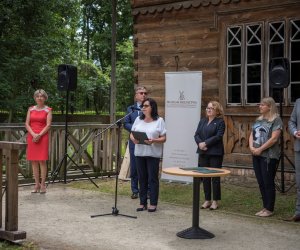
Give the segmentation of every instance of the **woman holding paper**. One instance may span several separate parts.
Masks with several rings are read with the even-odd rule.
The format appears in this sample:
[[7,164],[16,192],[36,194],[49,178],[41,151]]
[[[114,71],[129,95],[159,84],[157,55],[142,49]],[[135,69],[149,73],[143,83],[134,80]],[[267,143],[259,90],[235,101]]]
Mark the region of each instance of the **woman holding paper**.
[[[221,168],[223,160],[224,152],[223,137],[225,130],[225,124],[223,118],[223,108],[219,102],[215,101],[210,101],[206,108],[206,117],[202,118],[199,123],[194,137],[196,144],[198,145],[197,152],[199,155],[198,167],[206,167]],[[221,200],[221,194],[220,177],[216,177],[212,178],[203,178],[203,185],[205,196],[205,201],[201,208],[210,208],[210,210],[214,210],[218,208],[218,200]],[[213,200],[211,200],[211,196],[213,196]]]
[[[163,144],[166,140],[166,131],[164,119],[158,116],[157,108],[157,104],[153,98],[147,98],[142,103],[142,115],[136,119],[132,127],[132,131],[146,132],[148,139],[142,143],[134,137],[133,133],[130,134],[130,138],[135,145],[135,151],[137,169],[140,189],[140,205],[137,209],[137,211],[143,211],[148,209],[148,212],[155,212],[157,207],[159,190],[159,167],[160,159],[162,156]],[[148,185],[150,189],[150,205],[147,209],[147,197]]]

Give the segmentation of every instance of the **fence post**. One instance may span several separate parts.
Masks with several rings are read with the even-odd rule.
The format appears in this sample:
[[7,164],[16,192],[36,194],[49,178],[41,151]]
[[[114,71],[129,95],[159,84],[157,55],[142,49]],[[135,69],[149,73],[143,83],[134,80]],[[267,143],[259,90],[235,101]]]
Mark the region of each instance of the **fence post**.
[[[2,223],[1,223],[0,234],[0,239],[4,239],[10,241],[14,241],[26,238],[26,231],[18,231],[18,156],[19,150],[26,148],[26,143],[14,142],[6,142],[0,141],[0,168],[0,176],[2,176],[3,159],[3,155],[5,155],[6,161],[6,181],[5,216],[5,230],[2,229]],[[2,210],[1,212],[1,222],[2,222]],[[5,153],[3,153],[3,149],[5,149]],[[2,184],[1,186],[1,192],[2,190]],[[1,203],[2,206],[2,200]]]

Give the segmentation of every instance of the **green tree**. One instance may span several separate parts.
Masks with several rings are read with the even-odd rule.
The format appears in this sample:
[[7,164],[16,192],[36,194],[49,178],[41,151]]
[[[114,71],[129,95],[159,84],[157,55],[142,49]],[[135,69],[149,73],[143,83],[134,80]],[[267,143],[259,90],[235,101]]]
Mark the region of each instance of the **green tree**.
[[[111,49],[111,25],[112,27],[111,18],[111,1],[102,1],[83,0],[82,3],[83,13],[83,17],[81,25],[82,32],[81,33],[82,36],[81,39],[82,44],[86,49],[89,44],[89,48],[85,50],[90,52],[89,58],[96,62],[104,71],[110,67]],[[132,37],[133,33],[133,21],[132,17],[131,12],[130,0],[118,0],[117,7],[117,44],[121,43]]]
[[[104,74],[110,75],[111,71],[111,38],[112,32],[111,1],[87,1],[83,1],[83,18],[81,38],[87,53],[86,58],[90,59],[100,67]],[[132,44],[133,22],[131,11],[130,0],[118,0],[117,7],[118,16],[117,17],[117,91],[116,106],[118,111],[124,111],[124,108],[132,102],[133,76],[133,48]]]
[[133,103],[134,90],[133,88],[134,78],[133,55],[133,42],[130,38],[122,43],[117,45],[117,54],[118,58],[117,65],[117,110],[122,111],[126,110],[126,107]]
[[104,74],[95,64],[88,60],[82,60],[78,66],[78,88],[75,94],[75,110],[80,110],[81,107],[89,108],[89,105],[93,105],[93,110],[95,110],[96,114],[100,114],[100,112],[108,111],[109,97],[109,91],[110,81],[109,76]]
[[[32,95],[35,88],[43,88],[51,93],[55,88],[56,69],[58,64],[64,61],[72,62],[76,60],[76,49],[78,45],[76,38],[77,25],[80,17],[77,10],[80,9],[80,2],[73,0],[57,1],[31,0],[3,0],[0,5],[0,9],[2,16],[0,23],[1,28],[0,39],[1,54],[0,69],[0,107],[9,110],[9,115],[8,122],[13,122],[16,113],[23,113],[32,102]],[[55,103],[55,96],[49,99]]]
[[[0,109],[9,110],[8,122],[17,121],[24,121],[25,116],[28,106],[34,103],[32,96],[35,89],[42,88],[46,90],[49,95],[49,104],[55,111],[64,110],[65,92],[57,92],[57,65],[62,64],[72,64],[78,67],[78,89],[71,96],[71,103],[76,111],[85,108],[93,109],[98,113],[109,110],[109,103],[111,44],[111,1],[89,0],[53,0],[49,1],[41,0],[1,0],[0,6]],[[118,0],[117,47],[117,109],[123,111],[125,106],[132,102],[133,67],[132,62],[132,20],[130,4],[130,0]]]

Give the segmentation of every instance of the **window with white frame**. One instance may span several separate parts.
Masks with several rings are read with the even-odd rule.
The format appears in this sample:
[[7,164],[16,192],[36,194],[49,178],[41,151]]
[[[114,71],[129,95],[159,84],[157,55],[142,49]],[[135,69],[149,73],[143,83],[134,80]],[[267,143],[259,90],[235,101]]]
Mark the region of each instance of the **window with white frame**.
[[262,93],[262,24],[252,25],[246,26],[246,45],[245,76],[245,104],[251,104],[260,102],[261,97]]
[[[267,23],[256,23],[231,26],[227,27],[227,50],[226,81],[226,89],[227,105],[238,105],[242,106],[249,105],[256,105],[263,96],[273,96],[277,103],[280,99],[281,91],[284,91],[284,99],[287,100],[285,104],[293,103],[300,95],[300,20],[281,20]],[[290,63],[290,85],[287,90],[270,88],[268,83],[269,61],[273,58],[279,58],[277,57],[288,58]]]
[[[285,27],[285,22],[283,21],[278,21],[274,22],[270,22],[268,26],[268,41],[267,39],[268,45],[268,57],[270,61],[273,58],[281,58],[285,57]],[[280,102],[281,95],[282,89],[272,88],[269,85],[269,95],[273,97],[276,102]],[[270,70],[267,67],[266,70]]]
[[242,104],[242,77],[241,79],[242,73],[242,26],[237,26],[228,28],[227,33],[227,97],[228,103],[237,104]]

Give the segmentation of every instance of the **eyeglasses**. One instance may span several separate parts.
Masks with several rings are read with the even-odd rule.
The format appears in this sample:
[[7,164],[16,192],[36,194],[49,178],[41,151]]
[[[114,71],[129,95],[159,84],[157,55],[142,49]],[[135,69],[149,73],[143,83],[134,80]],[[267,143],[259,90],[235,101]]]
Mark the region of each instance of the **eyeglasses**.
[[138,92],[138,94],[143,95],[147,95],[147,92]]
[[140,107],[145,108],[150,107],[150,105],[149,105],[145,104]]
[[206,107],[207,112],[209,110],[215,110],[215,108],[211,107]]

